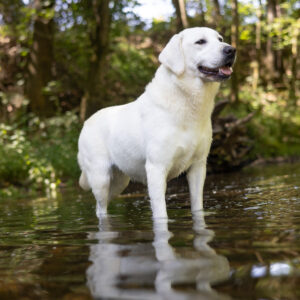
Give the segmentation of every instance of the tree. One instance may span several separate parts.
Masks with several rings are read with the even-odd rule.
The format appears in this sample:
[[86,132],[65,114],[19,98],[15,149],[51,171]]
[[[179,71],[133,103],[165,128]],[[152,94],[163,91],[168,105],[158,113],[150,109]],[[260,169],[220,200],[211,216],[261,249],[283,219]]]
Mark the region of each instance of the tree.
[[1,0],[0,5],[0,72],[0,90],[5,91],[8,87],[12,88],[17,80],[16,75],[20,70],[19,65],[20,61],[18,56],[21,46],[18,40],[18,32],[17,28],[22,21],[23,16],[22,14],[24,6],[21,0]]
[[0,13],[4,24],[9,25],[12,32],[12,35],[16,36],[16,27],[19,22],[20,22],[21,18],[21,10],[20,8],[24,6],[24,5],[21,0],[1,0],[0,7]]
[[33,5],[36,12],[34,16],[33,33],[33,37],[28,66],[28,74],[26,86],[26,93],[30,101],[30,107],[32,111],[41,116],[49,116],[53,111],[53,107],[44,91],[45,88],[52,78],[52,69],[54,53],[53,52],[54,28],[54,12],[55,0],[35,0]]
[[[238,52],[239,40],[239,24],[238,5],[238,1],[236,0],[231,0],[232,17],[231,30],[231,45],[237,49]],[[232,89],[231,96],[231,101],[235,103],[238,102],[239,98],[238,93],[238,63],[236,63],[235,68],[235,70],[232,75],[231,80],[231,91]]]
[[[81,102],[80,113],[81,120],[83,120],[99,109],[103,103],[105,95],[105,75],[106,71],[105,67],[106,63],[106,58],[109,48],[109,36],[111,19],[111,15],[109,7],[109,0],[92,0],[92,15],[94,20],[88,20],[89,23],[95,21],[95,25],[91,27],[93,31],[89,32],[92,51],[86,85],[85,92]],[[89,0],[86,4],[89,5]]]
[[[275,51],[275,63],[276,75],[280,80],[281,82],[283,79],[284,68],[283,63],[283,51],[281,47],[277,47]],[[281,13],[280,5],[281,1],[279,0],[275,0],[275,15],[276,19],[279,19],[283,17]],[[276,44],[279,45],[281,44],[281,34],[277,34],[275,38],[276,40]]]
[[186,28],[189,26],[187,17],[186,13],[185,2],[184,0],[172,0],[172,2],[175,8],[176,14],[176,28],[177,32],[179,32],[185,28]]
[[267,24],[269,29],[268,32],[267,40],[266,45],[266,57],[265,61],[267,70],[267,79],[270,80],[274,75],[275,70],[274,67],[275,61],[273,49],[273,38],[271,34],[271,29],[274,22],[276,11],[276,4],[275,0],[268,0],[267,3]]
[[293,26],[292,30],[291,41],[291,49],[292,55],[291,60],[291,70],[292,75],[290,81],[290,95],[289,95],[293,102],[293,104],[296,108],[297,104],[296,90],[297,72],[298,68],[297,67],[298,49],[298,45],[297,40],[298,42],[300,23],[298,19],[298,25],[297,23]]
[[222,18],[220,8],[219,1],[217,0],[213,0],[213,10],[214,18],[214,22],[216,26],[216,29],[221,32],[223,31],[222,26],[222,20],[221,22]]
[[200,24],[201,26],[205,26],[206,22],[205,17],[205,13],[203,3],[203,1],[201,0],[199,2],[199,8],[200,20]]
[[253,78],[252,87],[254,91],[257,89],[258,84],[260,76],[261,62],[261,37],[262,9],[262,5],[261,0],[259,0],[259,6],[256,11],[256,15],[257,19],[255,31],[255,59],[252,64],[253,66]]

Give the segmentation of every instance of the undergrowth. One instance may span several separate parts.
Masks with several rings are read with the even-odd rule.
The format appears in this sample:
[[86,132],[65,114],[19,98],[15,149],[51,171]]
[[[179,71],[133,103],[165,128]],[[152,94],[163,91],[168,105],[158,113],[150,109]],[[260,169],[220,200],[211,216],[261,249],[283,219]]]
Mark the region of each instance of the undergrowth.
[[77,142],[80,128],[80,124],[77,115],[68,111],[66,114],[42,120],[35,116],[31,115],[25,119],[21,118],[16,122],[9,124],[0,123],[0,197],[17,196],[24,192],[34,194],[41,192],[50,196],[55,194],[57,188],[62,182],[65,184],[74,183],[79,174],[76,157],[77,153]]
[[[260,158],[272,158],[280,156],[287,157],[300,157],[300,108],[299,104],[288,101],[288,90],[279,91],[271,88],[264,90],[260,88],[254,92],[250,87],[245,85],[240,87],[239,104],[229,103],[223,112],[223,115],[232,114],[239,118],[243,118],[250,113],[255,112],[254,116],[247,125],[249,137],[254,141],[251,155]],[[220,99],[229,97],[229,88],[225,89],[219,96]]]

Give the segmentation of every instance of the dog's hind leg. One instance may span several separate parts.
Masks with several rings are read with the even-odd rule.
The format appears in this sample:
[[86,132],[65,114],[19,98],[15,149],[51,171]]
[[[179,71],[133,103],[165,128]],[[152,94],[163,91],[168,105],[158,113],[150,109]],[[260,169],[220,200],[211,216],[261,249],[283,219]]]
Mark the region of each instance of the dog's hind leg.
[[107,213],[107,208],[110,196],[110,189],[111,181],[110,170],[108,169],[92,169],[88,174],[88,180],[95,198],[96,198],[96,214],[98,218],[102,218],[101,217],[106,215]]
[[126,175],[118,169],[117,168],[113,168],[112,177],[111,181],[110,188],[109,198],[112,199],[120,195],[128,185],[130,180],[129,176]]
[[82,189],[86,190],[86,191],[90,189],[90,186],[88,182],[87,177],[85,173],[85,172],[82,171],[81,176],[80,174],[79,184]]

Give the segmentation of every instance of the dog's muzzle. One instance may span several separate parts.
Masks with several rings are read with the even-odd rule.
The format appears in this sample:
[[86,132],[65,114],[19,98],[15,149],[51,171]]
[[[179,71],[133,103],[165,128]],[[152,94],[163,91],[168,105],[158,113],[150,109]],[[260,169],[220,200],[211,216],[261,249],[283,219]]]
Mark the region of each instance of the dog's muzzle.
[[199,71],[207,76],[212,78],[218,81],[228,79],[232,73],[233,72],[232,67],[235,61],[236,54],[236,50],[234,47],[230,46],[225,46],[222,51],[224,56],[223,60],[222,65],[216,68],[209,68],[204,66],[198,65],[198,69]]

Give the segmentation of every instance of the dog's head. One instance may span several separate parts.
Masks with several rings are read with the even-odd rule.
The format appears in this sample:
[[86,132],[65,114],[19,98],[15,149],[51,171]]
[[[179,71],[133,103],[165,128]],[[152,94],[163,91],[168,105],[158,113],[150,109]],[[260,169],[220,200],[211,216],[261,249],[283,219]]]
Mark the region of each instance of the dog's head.
[[236,49],[228,44],[223,42],[223,38],[216,31],[206,27],[196,27],[194,28],[186,29],[178,34],[174,35],[160,54],[159,57],[159,61],[174,73],[179,76],[186,72],[196,77],[199,77],[206,81],[222,81],[228,79],[232,73],[232,69],[236,56]]

